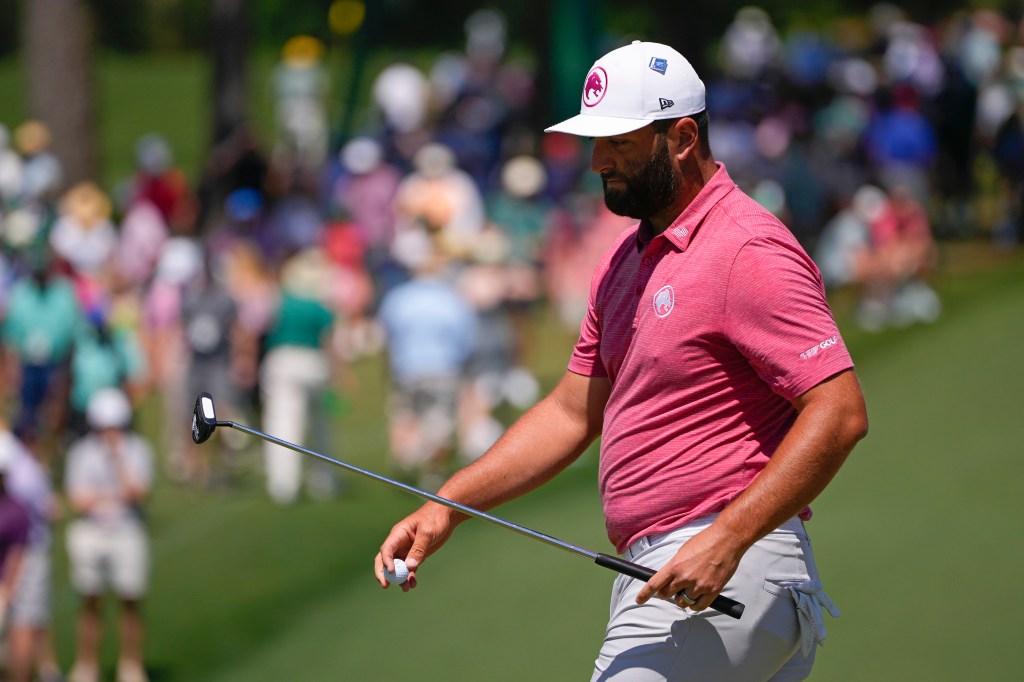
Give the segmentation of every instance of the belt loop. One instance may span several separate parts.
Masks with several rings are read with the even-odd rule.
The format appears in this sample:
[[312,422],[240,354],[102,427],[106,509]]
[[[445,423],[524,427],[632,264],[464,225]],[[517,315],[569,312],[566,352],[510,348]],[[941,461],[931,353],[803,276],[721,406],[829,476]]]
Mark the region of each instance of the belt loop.
[[634,559],[650,547],[650,540],[649,536],[642,536],[629,545],[627,552],[630,560]]

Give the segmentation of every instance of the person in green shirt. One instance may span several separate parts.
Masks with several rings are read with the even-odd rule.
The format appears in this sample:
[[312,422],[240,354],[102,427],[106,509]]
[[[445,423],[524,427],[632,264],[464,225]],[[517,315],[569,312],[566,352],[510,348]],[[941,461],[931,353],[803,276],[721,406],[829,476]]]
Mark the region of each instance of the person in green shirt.
[[[276,315],[264,342],[265,353],[260,369],[260,386],[263,426],[266,431],[286,441],[302,445],[307,436],[310,411],[314,411],[331,378],[333,362],[329,350],[335,325],[335,313],[325,304],[327,289],[326,259],[319,250],[308,250],[291,257],[282,268],[280,297]],[[273,501],[283,505],[294,503],[303,484],[302,455],[271,443],[264,443],[264,456],[267,490]],[[318,468],[317,474],[308,481],[310,494],[329,494],[334,480]]]
[[[1,333],[7,362],[18,371],[16,384],[19,388],[19,406],[15,423],[35,428],[40,428],[45,404],[51,401],[62,401],[61,386],[66,390],[68,365],[75,333],[82,319],[82,313],[72,283],[64,277],[56,275],[48,261],[40,260],[33,264],[29,274],[16,282],[11,291]],[[54,410],[54,414],[61,414],[63,410]]]

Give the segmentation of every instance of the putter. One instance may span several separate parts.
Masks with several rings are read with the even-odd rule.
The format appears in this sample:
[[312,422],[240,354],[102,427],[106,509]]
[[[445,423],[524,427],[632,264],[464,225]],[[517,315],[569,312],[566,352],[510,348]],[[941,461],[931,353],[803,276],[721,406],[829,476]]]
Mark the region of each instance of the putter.
[[[483,520],[590,560],[600,566],[645,582],[655,575],[656,571],[609,554],[595,552],[497,517],[485,512],[425,491],[340,460],[335,459],[236,422],[217,419],[212,395],[204,391],[197,396],[193,414],[192,439],[197,444],[203,443],[211,437],[217,427],[226,427],[238,430],[302,454],[308,455],[421,498],[437,503],[475,518]],[[711,604],[712,609],[739,620],[745,608],[744,604],[720,595]]]

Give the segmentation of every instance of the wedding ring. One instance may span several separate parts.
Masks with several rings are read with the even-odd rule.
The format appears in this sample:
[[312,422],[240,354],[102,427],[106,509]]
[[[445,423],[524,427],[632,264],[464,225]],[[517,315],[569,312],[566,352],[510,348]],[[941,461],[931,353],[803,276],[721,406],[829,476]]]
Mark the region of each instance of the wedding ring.
[[676,595],[676,602],[681,601],[687,605],[687,606],[691,606],[695,604],[697,600],[689,596],[684,589]]

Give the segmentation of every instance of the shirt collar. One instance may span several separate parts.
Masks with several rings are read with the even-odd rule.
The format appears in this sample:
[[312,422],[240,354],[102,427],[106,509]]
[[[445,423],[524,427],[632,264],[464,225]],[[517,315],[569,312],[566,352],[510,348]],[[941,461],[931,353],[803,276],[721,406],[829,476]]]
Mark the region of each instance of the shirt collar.
[[651,236],[651,227],[646,220],[640,222],[636,235],[637,252],[642,252],[656,237],[663,236],[675,245],[681,251],[685,251],[697,230],[709,212],[730,192],[736,187],[726,169],[724,163],[716,162],[718,170],[698,194],[673,222],[659,235]]

